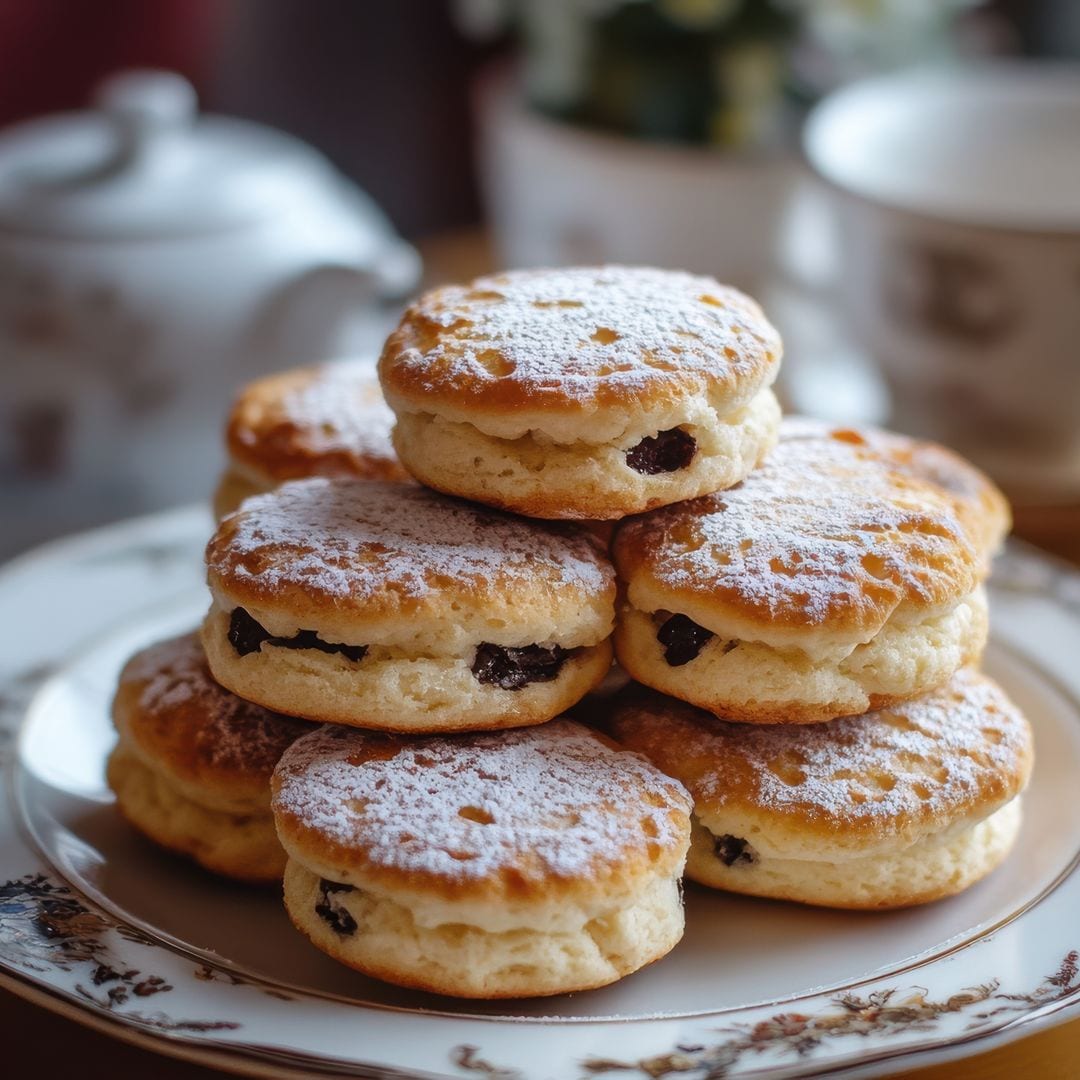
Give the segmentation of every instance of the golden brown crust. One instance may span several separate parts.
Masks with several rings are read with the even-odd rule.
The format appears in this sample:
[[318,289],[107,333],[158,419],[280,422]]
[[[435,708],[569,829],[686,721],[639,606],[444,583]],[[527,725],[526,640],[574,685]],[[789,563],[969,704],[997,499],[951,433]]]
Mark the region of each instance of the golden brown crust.
[[373,364],[354,360],[299,368],[262,378],[243,388],[232,406],[226,429],[226,443],[231,458],[264,482],[264,487],[310,476],[336,476],[389,481],[406,481],[409,476],[397,460],[389,437],[393,418],[382,397]]
[[781,353],[780,338],[751,299],[711,278],[645,268],[605,266],[503,273],[431,291],[413,303],[387,341],[380,362],[380,378],[392,406],[464,419],[522,412],[542,423],[544,415],[590,416],[607,409],[666,409],[700,393],[742,402],[773,379]]
[[217,684],[211,676],[197,634],[190,633],[152,645],[135,654],[122,670],[113,704],[113,714],[118,731],[144,760],[189,791],[205,791],[208,805],[267,801],[271,774],[282,753],[296,739],[312,730],[312,725],[243,700]]
[[[800,418],[782,423],[780,442],[763,464],[738,487],[631,519],[618,528],[612,553],[621,577],[628,582],[630,601],[638,610],[680,612],[716,632],[751,639],[760,630],[767,641],[786,630],[812,630],[855,641],[871,638],[900,606],[911,613],[945,607],[972,592],[987,571],[988,548],[1003,530],[1003,501],[985,478],[953,455],[903,437],[874,432],[857,433]],[[974,496],[955,490],[960,477],[971,480]],[[941,486],[946,474],[953,488]]]
[[632,893],[640,882],[679,870],[689,843],[689,800],[684,790],[637,755],[624,752],[607,738],[570,720],[560,719],[536,728],[444,738],[410,738],[327,726],[293,745],[281,760],[273,779],[273,808],[279,837],[291,856],[320,875],[386,894],[502,902],[579,901]]
[[207,548],[208,585],[232,607],[239,605],[306,629],[337,627],[362,635],[324,638],[360,645],[383,639],[363,636],[381,621],[429,620],[502,619],[509,628],[524,624],[533,611],[566,622],[587,621],[593,644],[609,634],[615,591],[614,572],[595,538],[574,526],[525,521],[438,495],[419,486],[317,479],[294,482],[251,500],[222,522]]
[[686,785],[695,800],[695,813],[711,830],[716,820],[736,822],[781,853],[826,859],[837,851],[871,851],[909,845],[960,823],[978,821],[1016,796],[1026,785],[1033,762],[1032,735],[1026,719],[991,679],[965,668],[942,689],[885,710],[815,725],[762,727],[725,722],[685,704],[648,691],[620,704],[609,727],[621,743],[642,753]]
[[[1011,509],[1006,497],[988,476],[954,451],[937,443],[920,440],[874,428],[832,427],[832,438],[845,439],[855,445],[867,445],[880,448],[897,470],[935,484],[955,497],[957,513],[987,560],[991,559],[1001,545],[1011,526]],[[791,418],[789,425],[812,425],[813,421]]]
[[186,797],[163,777],[152,769],[121,739],[106,761],[106,779],[116,798],[116,808],[128,824],[163,849],[191,859],[210,872],[253,885],[279,884],[286,860],[284,851],[277,841],[268,809],[259,814],[235,815],[209,808]]

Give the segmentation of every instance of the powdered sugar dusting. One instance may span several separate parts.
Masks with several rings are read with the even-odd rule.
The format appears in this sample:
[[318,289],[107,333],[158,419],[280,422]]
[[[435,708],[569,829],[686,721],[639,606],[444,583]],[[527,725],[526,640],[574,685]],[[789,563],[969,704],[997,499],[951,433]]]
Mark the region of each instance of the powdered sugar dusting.
[[225,572],[233,580],[252,582],[269,595],[286,584],[317,591],[329,598],[357,600],[393,593],[421,599],[447,589],[471,589],[493,594],[510,583],[528,582],[533,589],[547,587],[554,597],[568,590],[594,596],[613,589],[613,571],[588,535],[571,527],[526,521],[437,494],[418,486],[346,480],[312,479],[285,484],[276,491],[247,500],[240,510],[225,520],[206,551],[211,571]]
[[454,880],[476,879],[535,860],[549,876],[570,878],[605,865],[618,865],[629,851],[677,848],[686,842],[685,822],[680,827],[672,813],[689,813],[689,800],[682,788],[635,754],[613,750],[580,725],[565,719],[537,727],[499,733],[405,741],[329,726],[297,742],[283,757],[276,774],[275,812],[289,814],[333,843],[362,847],[370,864]]
[[395,417],[383,399],[372,361],[343,361],[321,365],[310,381],[283,396],[282,407],[285,416],[303,432],[310,453],[322,454],[348,452],[361,456],[394,459],[390,437]]
[[310,723],[281,715],[244,700],[219,686],[210,675],[197,634],[191,633],[154,644],[134,655],[122,671],[121,684],[139,685],[135,708],[140,716],[133,722],[138,732],[158,728],[162,740],[178,746],[181,760],[191,760],[199,767],[269,777],[282,752],[296,739],[312,730]]
[[311,475],[354,476],[378,479],[406,479],[406,475],[397,460],[390,437],[395,418],[383,398],[372,360],[335,361],[290,371],[254,382],[242,393],[232,413],[229,438],[233,452],[279,481]]
[[659,583],[675,589],[702,593],[721,601],[728,597],[747,617],[821,625],[835,617],[857,626],[880,625],[900,602],[931,605],[957,600],[976,586],[981,566],[977,540],[961,523],[964,515],[956,496],[919,471],[900,450],[915,444],[898,436],[878,441],[813,421],[784,420],[779,444],[762,466],[735,488],[654,512],[629,523],[619,534],[615,548],[617,564],[640,559]]
[[763,382],[781,350],[780,339],[752,299],[707,277],[648,268],[610,266],[506,273],[478,279],[470,285],[445,287],[427,294],[411,307],[384,352],[384,376],[394,368],[429,391],[476,395],[495,382],[519,386],[535,405],[548,396],[590,400],[600,388],[631,393],[659,383],[684,385],[696,375],[711,382]]
[[1008,799],[1023,779],[1030,753],[1030,731],[1024,718],[995,683],[973,670],[960,670],[944,688],[889,709],[813,725],[742,725],[721,721],[704,712],[654,695],[626,708],[614,723],[616,736],[649,754],[662,769],[666,763],[681,773],[676,760],[708,762],[700,777],[689,783],[693,795],[712,812],[746,799],[766,810],[823,816],[840,827],[857,820],[874,821],[882,832],[914,816],[951,815],[991,793]]

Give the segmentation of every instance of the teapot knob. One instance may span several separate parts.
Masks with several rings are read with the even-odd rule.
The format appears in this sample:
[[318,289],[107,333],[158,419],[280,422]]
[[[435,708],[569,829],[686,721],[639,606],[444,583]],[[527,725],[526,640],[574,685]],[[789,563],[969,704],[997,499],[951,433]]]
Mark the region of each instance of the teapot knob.
[[117,135],[117,152],[111,167],[115,170],[146,156],[160,136],[189,128],[197,112],[197,96],[191,84],[180,75],[166,71],[146,69],[121,72],[106,79],[95,93],[95,103],[109,116]]

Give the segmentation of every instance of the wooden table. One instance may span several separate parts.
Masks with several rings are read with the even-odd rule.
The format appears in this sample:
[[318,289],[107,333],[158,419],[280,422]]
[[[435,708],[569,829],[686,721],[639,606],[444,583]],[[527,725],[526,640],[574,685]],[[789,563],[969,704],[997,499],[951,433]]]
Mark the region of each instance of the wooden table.
[[[5,1064],[12,1066],[9,1076],[70,1077],[74,1080],[115,1080],[126,1077],[151,1076],[156,1080],[198,1080],[227,1075],[216,1070],[169,1059],[110,1039],[24,1002],[9,993],[0,990],[0,1044],[5,1048]],[[1076,1020],[954,1064],[883,1074],[891,1077],[924,1080],[1076,1080],[1080,1075],[1080,1020]],[[423,247],[429,282],[464,279],[488,271],[493,259],[485,236],[475,230],[441,236]],[[1017,515],[1017,533],[1080,564],[1080,507],[1022,508]]]

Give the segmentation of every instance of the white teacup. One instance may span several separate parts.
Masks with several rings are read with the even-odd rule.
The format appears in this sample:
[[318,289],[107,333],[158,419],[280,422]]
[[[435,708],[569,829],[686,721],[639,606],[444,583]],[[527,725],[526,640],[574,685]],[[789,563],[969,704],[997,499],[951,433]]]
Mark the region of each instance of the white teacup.
[[1003,62],[942,71],[916,71],[863,81],[831,95],[810,116],[804,138],[809,163],[831,188],[837,216],[838,294],[851,334],[878,362],[892,392],[894,426],[950,443],[979,462],[1020,498],[1066,500],[1080,496],[1080,67]]

